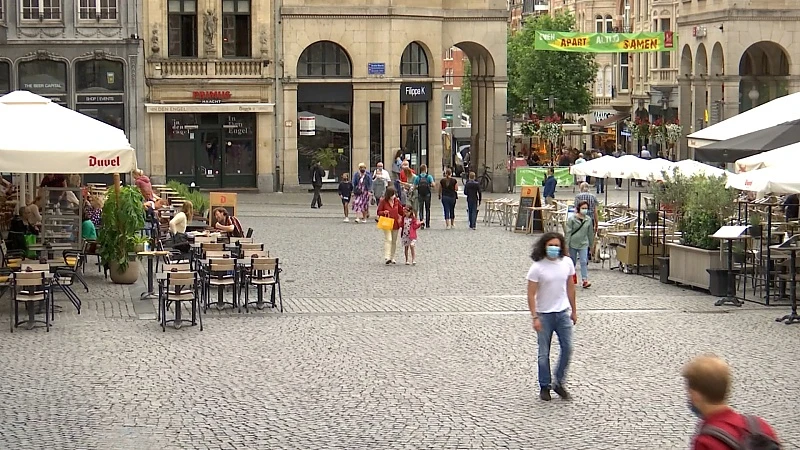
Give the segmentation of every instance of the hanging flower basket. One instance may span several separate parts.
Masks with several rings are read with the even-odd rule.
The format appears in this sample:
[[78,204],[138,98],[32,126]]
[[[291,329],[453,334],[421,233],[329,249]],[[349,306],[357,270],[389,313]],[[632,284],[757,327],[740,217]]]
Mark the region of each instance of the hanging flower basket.
[[543,121],[539,122],[538,135],[542,138],[554,143],[556,143],[564,134],[560,116],[556,114],[547,118]]
[[676,142],[681,138],[682,134],[682,126],[677,123],[666,124],[665,142],[672,144]]

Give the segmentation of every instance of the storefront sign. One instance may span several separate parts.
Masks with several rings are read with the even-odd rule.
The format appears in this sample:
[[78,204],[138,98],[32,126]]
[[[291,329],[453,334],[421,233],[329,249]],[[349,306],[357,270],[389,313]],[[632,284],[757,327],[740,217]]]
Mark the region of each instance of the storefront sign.
[[64,85],[60,82],[54,82],[50,83],[22,83],[23,89],[32,91],[45,90],[65,91]]
[[611,111],[593,111],[594,121],[596,123],[600,122],[609,118],[616,114],[615,112]]
[[385,75],[385,63],[371,62],[369,63],[368,64],[368,74],[371,75]]
[[299,129],[299,134],[302,136],[314,136],[316,127],[316,116],[302,116],[298,117]]
[[147,113],[270,113],[274,112],[274,104],[270,103],[232,103],[210,104],[197,103],[181,104],[151,104],[145,104]]
[[192,96],[195,100],[204,101],[219,101],[228,100],[232,98],[231,92],[226,90],[224,91],[217,91],[212,90],[208,91],[193,91]]
[[77,103],[101,103],[105,104],[112,103],[123,103],[124,99],[124,94],[112,94],[98,95],[79,94],[77,97]]
[[608,53],[635,53],[652,52],[675,51],[677,46],[677,38],[672,31],[660,32],[614,33],[584,33],[549,31],[536,31],[534,49],[569,52]]
[[402,83],[400,89],[400,98],[401,102],[415,102],[430,101],[432,98],[432,83]]

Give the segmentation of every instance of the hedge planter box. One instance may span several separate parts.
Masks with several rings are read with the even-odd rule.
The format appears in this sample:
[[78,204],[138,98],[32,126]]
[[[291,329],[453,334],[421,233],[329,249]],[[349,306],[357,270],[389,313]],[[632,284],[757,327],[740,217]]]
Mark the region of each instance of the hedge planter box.
[[708,269],[721,269],[725,268],[725,262],[720,259],[720,250],[708,250],[671,243],[667,244],[669,248],[669,280],[674,282],[699,288],[706,290],[710,290],[710,277]]

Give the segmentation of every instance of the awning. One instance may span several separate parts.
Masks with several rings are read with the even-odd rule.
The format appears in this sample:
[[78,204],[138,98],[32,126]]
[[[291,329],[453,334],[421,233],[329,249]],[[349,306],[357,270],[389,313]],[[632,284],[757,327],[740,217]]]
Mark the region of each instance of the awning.
[[609,117],[601,121],[591,124],[591,128],[597,128],[601,129],[616,125],[618,123],[630,117],[630,114],[626,114],[617,114]]

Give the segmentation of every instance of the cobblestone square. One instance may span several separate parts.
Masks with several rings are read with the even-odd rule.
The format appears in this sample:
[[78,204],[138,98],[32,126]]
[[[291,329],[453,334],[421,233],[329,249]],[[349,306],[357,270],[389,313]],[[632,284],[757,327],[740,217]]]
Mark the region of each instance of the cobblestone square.
[[535,336],[526,309],[524,278],[534,237],[511,233],[496,226],[467,230],[462,205],[457,206],[457,230],[444,230],[440,210],[434,209],[433,229],[420,231],[417,266],[384,266],[381,236],[373,224],[341,223],[340,207],[329,194],[321,211],[271,197],[245,195],[238,215],[282,262],[285,311],[242,314],[208,311],[203,332],[195,328],[162,331],[152,316],[152,302],[139,300],[140,285],[129,290],[104,281],[91,263],[86,267],[91,292],[79,291],[86,307],[80,316],[66,301],[49,335],[42,329],[8,331],[8,297],[3,297],[0,319],[0,375],[4,381],[0,414],[0,447],[7,449],[487,449],[686,449],[696,422],[687,407],[679,368],[693,355],[711,351],[724,357],[733,365],[735,380],[732,404],[741,411],[761,415],[773,425],[788,448],[800,448],[796,399],[800,392],[790,351],[800,342],[797,328],[773,322],[788,309],[748,305],[740,309],[714,307],[712,296],[591,265],[592,288],[578,291],[579,320],[569,381],[573,401],[538,401]]

